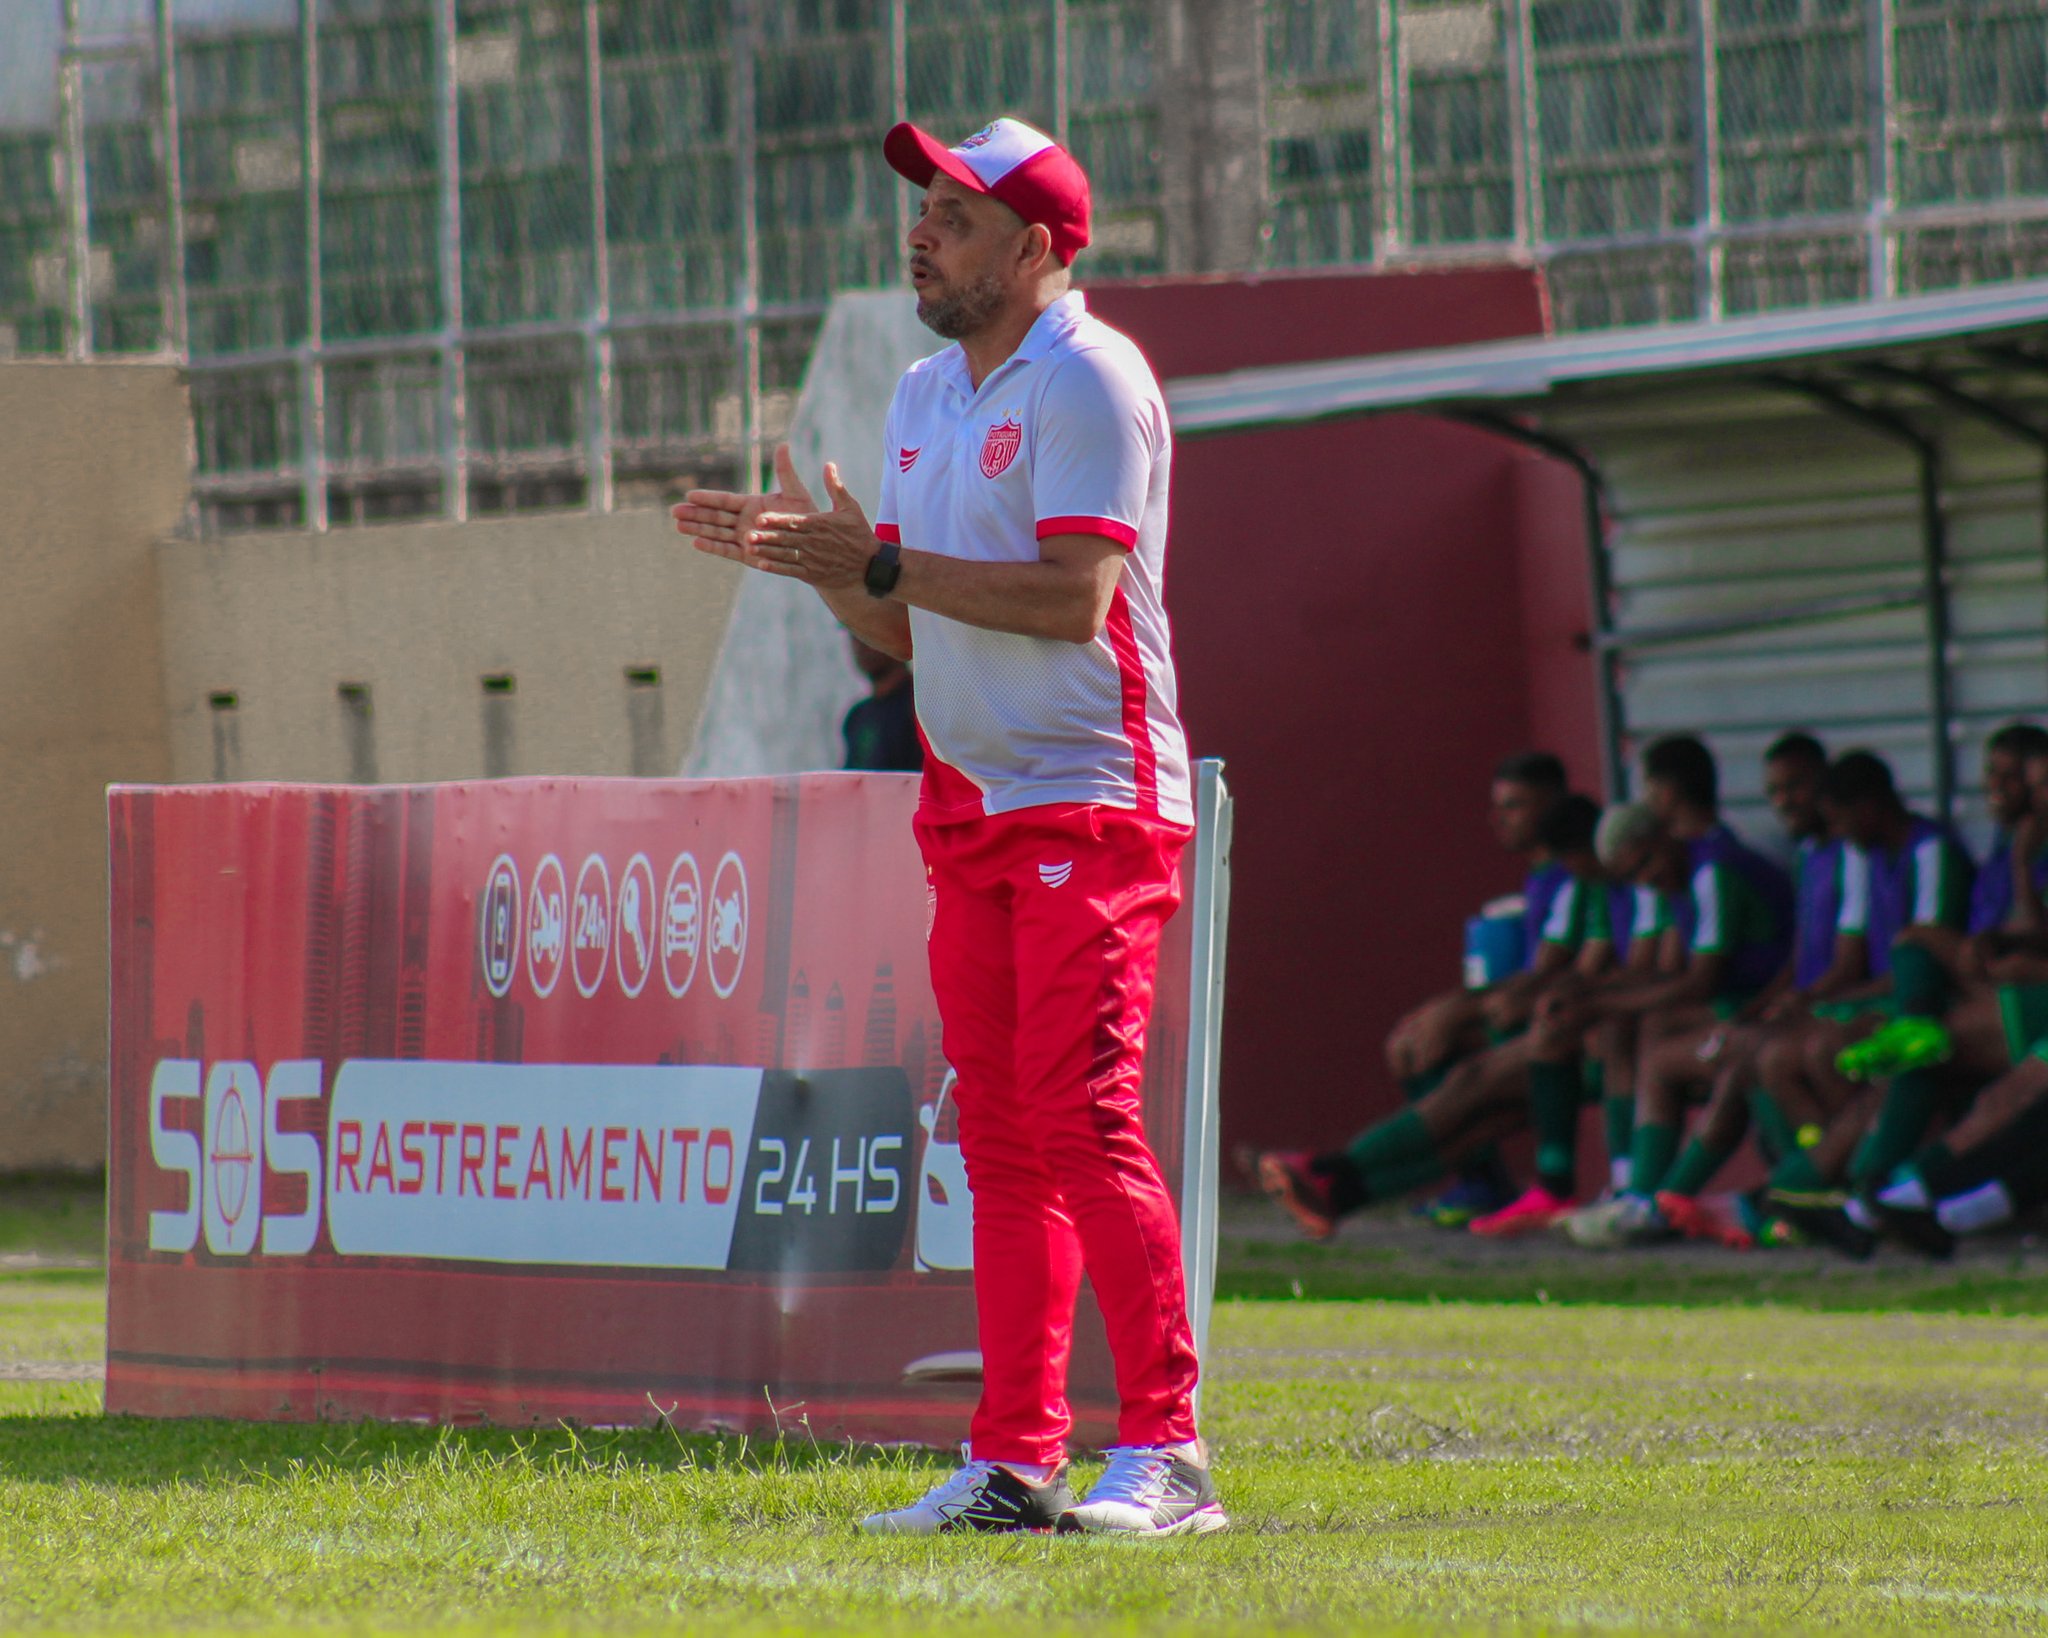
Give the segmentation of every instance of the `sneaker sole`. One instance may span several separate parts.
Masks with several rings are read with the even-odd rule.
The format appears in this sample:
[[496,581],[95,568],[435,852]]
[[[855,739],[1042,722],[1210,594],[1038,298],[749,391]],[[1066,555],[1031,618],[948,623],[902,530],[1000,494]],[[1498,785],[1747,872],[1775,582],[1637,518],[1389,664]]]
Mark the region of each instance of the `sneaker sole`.
[[1287,1212],[1305,1237],[1318,1242],[1333,1238],[1337,1227],[1336,1222],[1317,1213],[1303,1203],[1286,1168],[1272,1157],[1261,1157],[1257,1169],[1257,1178],[1265,1194]]
[[1529,1213],[1496,1224],[1489,1218],[1477,1218],[1468,1225],[1469,1232],[1484,1238],[1511,1238],[1544,1232],[1551,1229],[1565,1216],[1565,1212],[1550,1213]]
[[1666,1220],[1683,1238],[1702,1243],[1715,1244],[1731,1250],[1753,1250],[1757,1246],[1754,1236],[1740,1225],[1718,1218],[1705,1208],[1689,1202],[1685,1197],[1668,1197],[1659,1194],[1658,1202]]
[[1018,1534],[1049,1535],[1061,1527],[1056,1524],[984,1526],[940,1528],[902,1527],[871,1524],[865,1519],[856,1521],[855,1530],[864,1536],[933,1539],[944,1535],[999,1534]]
[[1169,1525],[1141,1530],[1104,1526],[1092,1526],[1072,1513],[1063,1516],[1056,1528],[1057,1534],[1086,1536],[1107,1540],[1148,1541],[1220,1532],[1228,1528],[1230,1521],[1220,1506],[1212,1505],[1195,1511]]

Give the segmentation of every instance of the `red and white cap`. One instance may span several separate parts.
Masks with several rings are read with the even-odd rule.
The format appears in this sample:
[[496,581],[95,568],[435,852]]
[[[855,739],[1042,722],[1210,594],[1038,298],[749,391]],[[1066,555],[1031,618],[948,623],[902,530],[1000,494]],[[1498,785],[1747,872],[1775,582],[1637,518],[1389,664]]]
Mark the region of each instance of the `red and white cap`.
[[1090,242],[1091,199],[1088,178],[1071,154],[1042,132],[1021,121],[1002,117],[950,149],[910,122],[892,127],[883,142],[884,156],[893,169],[919,187],[928,186],[935,173],[943,173],[973,191],[988,194],[1015,211],[1027,224],[1042,225],[1050,232],[1052,252],[1064,266]]

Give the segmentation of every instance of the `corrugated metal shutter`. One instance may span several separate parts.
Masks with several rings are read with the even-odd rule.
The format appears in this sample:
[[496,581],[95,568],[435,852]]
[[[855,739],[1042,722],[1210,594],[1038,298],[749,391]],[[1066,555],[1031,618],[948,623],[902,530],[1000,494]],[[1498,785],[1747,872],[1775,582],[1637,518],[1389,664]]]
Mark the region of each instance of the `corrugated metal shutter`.
[[[1550,400],[1542,410],[1543,427],[1585,449],[1602,472],[1611,505],[1609,552],[1624,750],[1629,758],[1659,732],[1699,731],[1720,755],[1730,818],[1762,842],[1776,829],[1761,801],[1761,751],[1785,727],[1808,727],[1835,751],[1862,745],[1885,755],[1915,805],[1929,806],[1934,790],[1918,461],[1908,447],[1786,389],[1725,379]],[[1946,416],[1937,423],[1944,461],[1951,604],[1950,678],[1958,817],[1980,846],[1988,832],[1976,794],[1982,738],[2000,723],[2048,706],[2041,452],[1998,430]],[[1674,626],[1702,634],[1671,641]]]

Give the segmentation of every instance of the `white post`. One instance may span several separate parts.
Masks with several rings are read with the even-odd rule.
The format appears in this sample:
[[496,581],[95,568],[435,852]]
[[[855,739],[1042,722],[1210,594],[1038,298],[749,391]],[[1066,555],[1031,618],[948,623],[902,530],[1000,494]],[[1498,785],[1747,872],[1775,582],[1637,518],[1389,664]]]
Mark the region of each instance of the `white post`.
[[586,138],[590,208],[592,302],[587,336],[586,485],[588,510],[601,514],[612,510],[614,503],[612,432],[612,399],[614,387],[614,347],[611,324],[607,181],[604,156],[603,79],[600,0],[584,0]]
[[441,363],[443,508],[449,521],[466,521],[468,509],[468,475],[466,361],[463,343],[464,311],[461,246],[461,213],[456,0],[439,0],[434,9],[436,110],[438,117],[438,258],[442,311],[440,358]]
[[1233,807],[1220,759],[1200,759],[1194,767],[1196,831],[1190,893],[1186,911],[1192,921],[1180,1210],[1183,1260],[1190,1322],[1199,1354],[1206,1355],[1216,1273],[1220,1158],[1219,1074],[1230,884],[1230,856]]
[[60,111],[60,147],[66,229],[67,317],[66,356],[78,362],[91,357],[93,349],[90,280],[90,224],[87,188],[86,142],[81,45],[80,0],[64,0],[59,83]]
[[300,409],[302,520],[307,530],[323,534],[330,526],[326,446],[324,357],[324,293],[322,267],[322,192],[324,165],[320,126],[321,93],[319,67],[317,0],[299,0],[298,17],[302,96],[301,119],[302,224],[305,241],[304,337],[300,364],[301,405]]

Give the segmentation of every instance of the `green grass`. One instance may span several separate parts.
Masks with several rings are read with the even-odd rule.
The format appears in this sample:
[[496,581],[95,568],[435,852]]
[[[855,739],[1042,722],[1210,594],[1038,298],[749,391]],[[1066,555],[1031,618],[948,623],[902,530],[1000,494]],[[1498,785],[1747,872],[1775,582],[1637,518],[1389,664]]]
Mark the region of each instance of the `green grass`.
[[[609,1630],[987,1632],[1723,1630],[2036,1632],[2048,1625],[2048,1320],[2029,1315],[1883,1311],[1886,1280],[1926,1299],[1934,1275],[1885,1265],[1864,1277],[1862,1311],[1714,1300],[1697,1280],[1672,1300],[1455,1300],[1226,1300],[1217,1312],[1205,1412],[1234,1533],[1152,1548],[1064,1539],[865,1541],[850,1530],[853,1515],[914,1496],[944,1465],[926,1453],[617,1433],[141,1422],[100,1417],[95,1384],[6,1378],[99,1357],[103,1299],[92,1277],[0,1275],[0,1630],[153,1632]],[[1368,1243],[1344,1243],[1305,1269],[1305,1285],[1345,1263],[1399,1275]],[[1579,1266],[1587,1281],[1654,1278],[1625,1259]],[[1234,1238],[1236,1264],[1283,1268]],[[1455,1271],[1422,1269],[1443,1298]]]
[[0,1181],[0,1257],[29,1253],[69,1260],[102,1258],[104,1251],[104,1195],[99,1179],[60,1176],[20,1177]]
[[1738,1254],[1711,1248],[1660,1248],[1617,1254],[1588,1253],[1547,1241],[1494,1244],[1384,1222],[1326,1245],[1229,1230],[1234,1212],[1226,1215],[1217,1286],[1224,1296],[1270,1300],[1468,1301],[1699,1307],[1792,1307],[1821,1312],[1910,1312],[2048,1316],[2048,1252],[2010,1240],[1966,1247],[1967,1255],[1948,1265],[1924,1263],[1895,1251],[1869,1264],[1852,1264],[1824,1250]]

